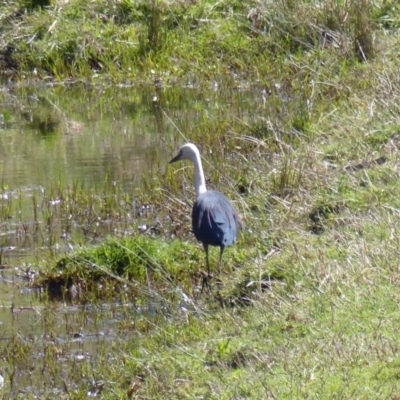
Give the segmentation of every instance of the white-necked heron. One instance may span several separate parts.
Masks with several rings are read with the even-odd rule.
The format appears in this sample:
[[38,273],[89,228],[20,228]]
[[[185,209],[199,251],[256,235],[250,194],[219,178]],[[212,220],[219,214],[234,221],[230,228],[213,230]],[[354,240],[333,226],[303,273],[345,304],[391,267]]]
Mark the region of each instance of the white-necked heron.
[[220,254],[218,266],[219,273],[221,273],[221,265],[223,252],[225,247],[234,243],[236,239],[239,222],[238,214],[233,206],[226,196],[219,192],[214,190],[207,190],[205,180],[200,153],[197,147],[193,143],[188,143],[182,146],[178,154],[169,163],[173,163],[180,160],[191,160],[194,165],[194,180],[196,195],[196,200],[193,206],[192,213],[192,227],[195,237],[203,244],[206,255],[206,259],[208,274],[210,277],[209,256],[209,246],[220,246]]

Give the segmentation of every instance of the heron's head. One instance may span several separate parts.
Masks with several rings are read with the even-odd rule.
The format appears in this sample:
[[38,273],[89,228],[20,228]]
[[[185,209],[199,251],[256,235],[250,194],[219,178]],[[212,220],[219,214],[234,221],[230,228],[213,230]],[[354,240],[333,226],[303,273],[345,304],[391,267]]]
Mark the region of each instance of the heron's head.
[[195,145],[191,143],[187,143],[180,148],[179,152],[174,158],[170,160],[170,163],[173,163],[177,161],[184,160],[189,160],[193,161],[197,158],[198,160],[200,157],[199,151],[198,149]]

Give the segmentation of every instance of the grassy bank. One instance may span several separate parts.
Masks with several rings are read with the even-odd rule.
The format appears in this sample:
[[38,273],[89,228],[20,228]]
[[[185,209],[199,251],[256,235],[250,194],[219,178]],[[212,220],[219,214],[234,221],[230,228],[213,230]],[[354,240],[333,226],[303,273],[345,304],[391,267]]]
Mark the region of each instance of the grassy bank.
[[226,0],[217,2],[204,0],[186,2],[157,0],[145,1],[116,1],[99,0],[88,2],[76,0],[66,1],[49,1],[22,0],[5,3],[1,8],[2,36],[0,46],[0,66],[2,70],[22,78],[52,77],[58,79],[72,78],[97,79],[99,74],[117,80],[140,80],[170,83],[183,76],[194,81],[221,75],[242,75],[269,81],[272,77],[295,73],[287,63],[289,54],[295,57],[318,53],[318,59],[330,55],[342,63],[370,59],[378,49],[374,39],[379,40],[382,33],[381,28],[392,31],[399,26],[398,5],[393,1],[378,1],[360,0],[353,2],[325,2],[281,1],[275,2]]
[[221,289],[199,296],[197,271],[203,269],[203,253],[190,234],[190,205],[193,201],[192,171],[160,167],[158,173],[144,178],[140,202],[151,204],[160,227],[155,235],[138,235],[122,240],[110,239],[98,248],[80,250],[43,272],[43,279],[68,279],[82,291],[92,282],[103,285],[107,277],[132,286],[137,295],[160,296],[168,306],[153,315],[144,314],[133,322],[137,337],[116,352],[104,353],[100,363],[82,362],[64,383],[66,398],[86,398],[88,378],[102,382],[101,398],[293,398],[396,398],[399,389],[399,241],[400,199],[398,146],[400,138],[398,54],[399,7],[395,1],[314,2],[298,1],[260,2],[210,1],[178,2],[72,2],[47,8],[30,8],[17,2],[6,5],[7,21],[19,21],[4,28],[3,68],[16,68],[18,78],[30,75],[36,67],[36,77],[96,79],[99,73],[105,78],[172,83],[178,78],[201,84],[217,77],[234,93],[251,86],[260,101],[252,113],[238,115],[221,112],[195,126],[188,125],[184,135],[202,147],[210,187],[216,186],[233,200],[246,225],[237,244],[225,252]]

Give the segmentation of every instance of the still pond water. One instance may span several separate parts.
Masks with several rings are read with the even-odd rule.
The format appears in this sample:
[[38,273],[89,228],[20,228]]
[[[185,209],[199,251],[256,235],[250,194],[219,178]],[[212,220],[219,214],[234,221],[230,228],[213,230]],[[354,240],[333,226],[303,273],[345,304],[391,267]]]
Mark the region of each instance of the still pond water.
[[[62,393],[65,381],[72,382],[78,364],[86,360],[95,368],[96,363],[108,360],[107,348],[122,349],[125,341],[134,334],[129,322],[144,313],[128,301],[113,304],[71,305],[43,300],[40,292],[27,289],[26,282],[37,266],[47,257],[55,257],[79,245],[90,245],[100,241],[108,234],[130,232],[146,221],[138,220],[134,202],[135,194],[141,190],[140,181],[142,176],[151,176],[163,169],[171,155],[186,139],[181,132],[192,132],[211,119],[245,118],[256,110],[262,114],[263,94],[261,90],[233,89],[231,85],[218,85],[214,83],[200,89],[191,84],[170,88],[101,85],[95,87],[82,84],[64,85],[0,86],[0,251],[1,259],[0,292],[0,376],[5,378],[2,390],[11,398],[39,398],[50,391],[56,398]],[[125,219],[102,218],[97,220],[95,210],[74,210],[68,197],[88,195],[88,203],[101,199],[111,192],[115,203],[127,210]],[[97,394],[95,377],[88,377],[86,383],[88,396]],[[56,372],[46,369],[47,357],[56,357],[60,369]]]

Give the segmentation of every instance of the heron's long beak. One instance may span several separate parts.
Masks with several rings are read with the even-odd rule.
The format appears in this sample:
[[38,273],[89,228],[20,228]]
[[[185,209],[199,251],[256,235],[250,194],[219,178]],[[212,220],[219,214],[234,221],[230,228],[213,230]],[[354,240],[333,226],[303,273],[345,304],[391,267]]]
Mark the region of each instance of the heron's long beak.
[[180,160],[181,156],[181,153],[178,153],[176,156],[169,161],[170,164]]

